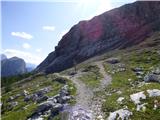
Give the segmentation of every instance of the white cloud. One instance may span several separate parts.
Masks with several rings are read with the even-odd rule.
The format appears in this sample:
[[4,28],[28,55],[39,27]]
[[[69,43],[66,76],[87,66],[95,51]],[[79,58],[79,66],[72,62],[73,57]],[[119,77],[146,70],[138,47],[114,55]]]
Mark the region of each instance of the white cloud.
[[42,26],[43,30],[48,31],[54,31],[55,29],[55,27],[53,26],[43,26],[43,28]]
[[63,39],[61,38],[70,30],[67,29],[65,30],[63,30],[59,35],[59,39]]
[[15,56],[21,58],[22,58],[28,63],[36,64],[37,65],[41,63],[44,58],[41,57],[34,54],[32,54],[28,52],[21,51],[13,49],[6,49],[2,52],[9,58],[14,57]]
[[18,37],[29,40],[33,38],[33,36],[27,33],[23,32],[11,32],[11,35],[14,36]]
[[25,49],[28,49],[32,47],[27,43],[25,43],[21,46]]
[[36,49],[36,52],[41,52],[42,50],[43,49],[40,48]]

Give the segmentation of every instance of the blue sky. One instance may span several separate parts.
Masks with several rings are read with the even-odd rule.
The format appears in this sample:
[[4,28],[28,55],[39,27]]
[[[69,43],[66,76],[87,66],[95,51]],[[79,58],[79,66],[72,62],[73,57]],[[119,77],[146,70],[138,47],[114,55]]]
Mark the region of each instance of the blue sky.
[[6,53],[7,57],[11,57],[15,56],[23,58],[27,62],[35,64],[39,64],[50,52],[54,51],[54,47],[58,44],[58,42],[61,38],[71,27],[77,23],[82,20],[88,20],[94,16],[102,13],[113,8],[118,7],[126,3],[130,3],[135,0],[123,0],[111,2],[110,0],[26,0],[28,1],[22,0],[11,1],[7,0],[3,0],[1,4],[1,10],[2,32],[2,36],[1,40],[2,44],[2,53]]

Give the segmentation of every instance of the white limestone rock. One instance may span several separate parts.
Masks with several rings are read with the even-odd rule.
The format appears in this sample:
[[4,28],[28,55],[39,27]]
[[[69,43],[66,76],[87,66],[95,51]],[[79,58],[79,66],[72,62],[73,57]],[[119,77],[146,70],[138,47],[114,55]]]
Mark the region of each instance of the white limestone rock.
[[149,95],[149,97],[153,97],[160,96],[160,90],[158,89],[153,89],[151,90],[147,90],[147,91]]
[[146,110],[146,106],[144,106],[148,103],[143,103],[145,104],[137,105],[137,106],[136,110],[138,111],[142,111],[140,110],[145,111]]
[[[127,109],[120,109],[114,112],[111,112],[108,118],[108,120],[129,120],[129,117],[134,113],[131,112]],[[117,117],[118,115],[118,119]]]
[[131,100],[136,104],[140,104],[140,99],[146,99],[146,94],[145,96],[144,91],[143,91],[141,92],[140,92],[130,95]]
[[119,97],[117,100],[118,103],[121,104],[122,104],[122,103],[124,99],[124,97]]

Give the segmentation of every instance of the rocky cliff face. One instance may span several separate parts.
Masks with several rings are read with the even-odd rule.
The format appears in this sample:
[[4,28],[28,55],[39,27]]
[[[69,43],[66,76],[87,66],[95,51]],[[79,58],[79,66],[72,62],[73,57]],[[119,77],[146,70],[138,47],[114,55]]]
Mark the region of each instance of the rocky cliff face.
[[95,17],[88,21],[82,21],[72,27],[69,32],[65,35],[63,37],[55,48],[55,51],[50,53],[48,56],[36,69],[37,72],[44,72],[48,73],[61,71],[67,68],[72,67],[75,61],[78,63],[83,61],[91,57],[104,52],[108,52],[115,49],[123,49],[137,44],[141,42],[146,38],[152,33],[160,30],[160,2],[144,1],[139,1],[134,3],[125,5],[119,8],[117,8]]
[[1,76],[6,77],[7,76],[11,76],[25,73],[26,71],[26,64],[24,60],[20,58],[14,57],[13,57],[9,59],[5,59],[1,61]]

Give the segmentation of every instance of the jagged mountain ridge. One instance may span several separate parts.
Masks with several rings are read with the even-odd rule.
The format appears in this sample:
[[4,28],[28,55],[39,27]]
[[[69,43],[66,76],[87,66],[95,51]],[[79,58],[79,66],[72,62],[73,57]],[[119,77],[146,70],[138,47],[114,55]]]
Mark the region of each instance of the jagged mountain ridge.
[[16,75],[23,74],[27,72],[26,65],[25,61],[22,59],[17,57],[13,57],[11,58],[2,60],[1,63],[1,76],[4,77]]
[[156,31],[160,30],[160,1],[139,1],[134,3],[125,5],[121,7],[112,10],[95,17],[88,21],[82,21],[72,27],[69,32],[65,35],[63,37],[55,48],[55,51],[51,52],[45,60],[37,67],[35,71],[40,72],[52,73],[53,72],[58,72],[73,66],[75,62],[79,63],[89,58],[101,53],[108,52],[112,50],[118,49],[122,49],[128,47],[139,44],[140,43],[151,34]]

